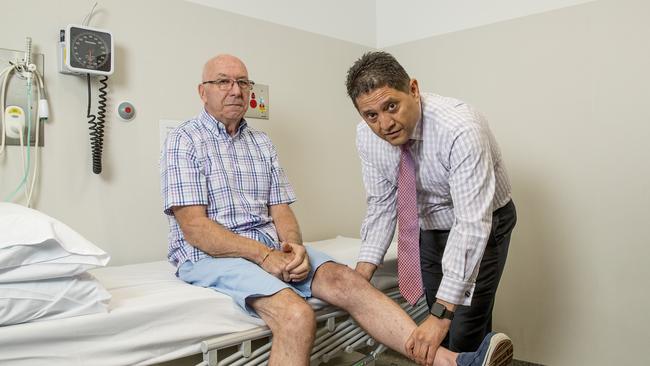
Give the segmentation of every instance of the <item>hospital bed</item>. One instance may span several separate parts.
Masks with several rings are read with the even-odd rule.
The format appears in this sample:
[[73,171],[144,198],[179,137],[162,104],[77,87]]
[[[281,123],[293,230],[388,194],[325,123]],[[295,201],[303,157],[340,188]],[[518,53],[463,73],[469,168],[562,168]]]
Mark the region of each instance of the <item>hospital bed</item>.
[[[249,316],[236,307],[229,297],[211,290],[188,285],[174,276],[174,268],[166,261],[100,268],[90,271],[112,295],[108,313],[103,313],[0,327],[0,365],[151,365],[202,353],[201,366],[267,365],[272,340],[269,330],[260,319]],[[311,358],[311,365],[325,364],[337,355],[362,349],[370,350],[365,359],[355,364],[366,364],[384,350],[383,346],[375,343],[344,311],[312,298],[310,302],[315,309],[319,326]],[[413,308],[402,299],[397,288],[395,254],[394,244],[389,251],[384,264],[373,277],[373,284],[397,302],[418,322],[427,315],[427,306],[422,298]],[[340,262],[354,267],[361,240],[341,237],[309,244],[331,255]]]

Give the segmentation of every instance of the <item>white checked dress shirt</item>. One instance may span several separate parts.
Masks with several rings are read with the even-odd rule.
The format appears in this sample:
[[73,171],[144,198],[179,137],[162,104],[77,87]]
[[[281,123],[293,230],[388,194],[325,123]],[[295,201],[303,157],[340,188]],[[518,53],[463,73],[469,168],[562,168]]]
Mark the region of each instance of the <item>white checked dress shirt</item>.
[[[461,305],[470,305],[480,264],[491,230],[492,212],[510,201],[510,185],[497,143],[483,116],[462,101],[433,94],[421,93],[422,118],[417,124],[412,137],[411,153],[414,159],[417,178],[417,197],[420,227],[424,230],[450,230],[442,261],[443,277],[437,295],[438,299]],[[367,195],[367,212],[361,228],[362,244],[358,261],[380,264],[391,242],[396,226],[397,181],[400,157],[400,147],[391,145],[374,134],[363,120],[357,127],[357,146],[362,164],[362,173]]]

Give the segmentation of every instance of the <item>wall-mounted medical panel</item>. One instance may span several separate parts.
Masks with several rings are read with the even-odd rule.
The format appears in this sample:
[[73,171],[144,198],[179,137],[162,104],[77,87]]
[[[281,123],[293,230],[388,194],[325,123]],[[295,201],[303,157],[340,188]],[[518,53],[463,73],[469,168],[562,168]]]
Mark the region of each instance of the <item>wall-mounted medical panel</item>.
[[269,86],[261,84],[255,84],[250,92],[250,97],[248,109],[244,117],[248,118],[269,119]]
[[[25,112],[25,116],[27,116],[28,98],[28,87],[27,79],[24,74],[15,69],[0,76],[0,93],[6,93],[4,102],[5,104],[2,108],[3,118],[5,106],[18,106]],[[24,60],[25,52],[0,48],[0,72]],[[38,101],[37,82],[34,77],[32,81],[30,115],[31,113],[31,122],[30,146],[34,144],[36,140],[36,126]],[[39,53],[32,53],[31,62],[36,65],[37,69],[42,77],[44,74],[44,55]],[[44,146],[44,123],[39,123],[39,146]],[[20,145],[19,138],[6,137],[6,145]],[[25,128],[23,145],[27,144],[27,128]],[[1,88],[6,78],[6,90]],[[0,124],[0,134],[3,128]]]

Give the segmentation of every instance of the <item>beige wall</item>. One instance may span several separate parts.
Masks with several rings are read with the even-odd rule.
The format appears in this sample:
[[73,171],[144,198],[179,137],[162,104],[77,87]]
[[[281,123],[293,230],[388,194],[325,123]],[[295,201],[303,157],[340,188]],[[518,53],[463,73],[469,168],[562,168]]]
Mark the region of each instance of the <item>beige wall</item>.
[[[57,74],[56,47],[59,29],[70,23],[79,24],[93,4],[87,1],[66,1],[64,5],[45,1],[10,2],[4,5],[3,12],[13,15],[0,22],[0,48],[23,49],[25,36],[31,36],[36,50],[45,54],[45,78],[50,95],[51,121],[45,131],[46,144],[42,154],[42,169],[37,208],[64,221],[111,254],[115,265],[161,259],[166,255],[167,223],[161,212],[158,163],[159,155],[158,120],[163,119],[187,119],[197,114],[201,106],[196,90],[203,63],[212,55],[223,52],[239,55],[248,65],[251,79],[270,86],[270,120],[251,121],[252,125],[269,133],[278,148],[280,159],[299,197],[295,206],[306,240],[316,240],[340,234],[357,237],[365,203],[354,146],[356,114],[345,96],[344,78],[347,68],[366,49],[362,46],[252,19],[178,0],[155,1],[131,1],[113,0],[100,3],[91,25],[113,31],[117,46],[116,72],[110,79],[111,108],[123,99],[131,100],[137,108],[137,119],[129,123],[118,121],[112,109],[108,119],[104,158],[105,172],[98,176],[91,173],[86,112],[85,78]],[[4,198],[20,179],[18,148],[10,147],[8,156],[0,157],[0,192]]]
[[[644,0],[601,1],[389,48],[420,81],[423,89],[465,99],[486,113],[501,145],[512,180],[520,217],[495,311],[495,328],[508,332],[515,341],[517,358],[553,365],[601,365],[650,364],[647,354],[650,296],[645,281],[650,275],[645,262],[650,256],[646,226],[650,216],[649,171],[650,108],[645,107],[650,91],[649,6]],[[184,119],[195,115],[201,107],[195,89],[203,62],[214,53],[227,52],[240,55],[248,65],[252,79],[270,85],[271,120],[251,123],[271,135],[300,200],[294,205],[308,241],[340,234],[357,236],[365,205],[354,141],[354,127],[358,118],[344,94],[343,79],[348,66],[368,48],[176,0],[160,1],[106,1],[93,19],[93,25],[112,30],[118,43],[116,73],[111,79],[111,102],[129,99],[139,108],[136,121],[126,124],[109,115],[105,156],[105,173],[98,177],[91,173],[85,112],[86,96],[84,79],[56,74],[56,45],[59,28],[69,23],[80,23],[92,3],[74,0],[62,5],[43,1],[9,2],[3,10],[12,16],[0,21],[0,48],[22,49],[25,36],[31,36],[38,51],[45,54],[47,84],[51,97],[52,120],[47,128],[37,208],[66,222],[113,255],[113,265],[162,259],[166,253],[167,223],[161,213],[158,164],[158,120]],[[8,156],[0,157],[0,191],[3,197],[19,179],[17,148],[10,148]]]
[[515,341],[517,358],[552,365],[616,365],[649,364],[650,294],[648,290],[650,243],[647,227],[650,216],[650,148],[650,110],[647,106],[650,95],[650,27],[648,2],[637,0],[596,2],[388,48],[420,82],[421,89],[458,97],[474,104],[487,115],[500,143],[512,181],[519,217],[495,311],[495,327],[510,334]]

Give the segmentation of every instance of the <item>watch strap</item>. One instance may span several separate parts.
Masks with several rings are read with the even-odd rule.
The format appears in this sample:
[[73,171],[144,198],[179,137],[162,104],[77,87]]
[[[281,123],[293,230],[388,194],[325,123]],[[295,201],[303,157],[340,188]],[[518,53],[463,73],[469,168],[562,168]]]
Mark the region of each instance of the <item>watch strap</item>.
[[430,310],[430,314],[440,319],[446,319],[453,320],[454,316],[454,312],[447,309],[443,304],[436,302],[432,305],[432,306]]

